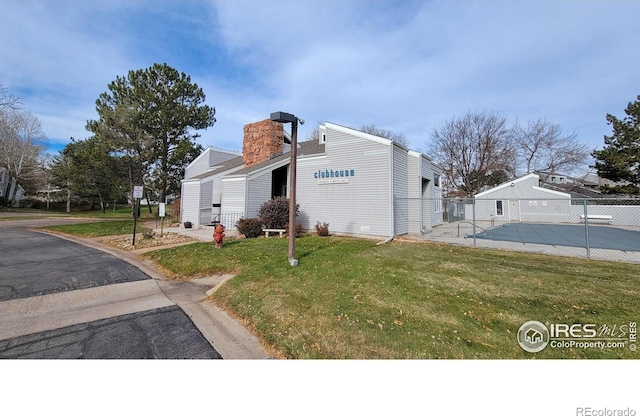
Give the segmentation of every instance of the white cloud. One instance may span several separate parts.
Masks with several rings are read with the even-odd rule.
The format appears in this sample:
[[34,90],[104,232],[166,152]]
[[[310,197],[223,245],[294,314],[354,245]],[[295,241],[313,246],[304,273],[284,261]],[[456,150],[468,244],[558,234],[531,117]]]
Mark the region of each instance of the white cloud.
[[206,91],[208,104],[218,108],[218,124],[202,133],[201,144],[240,149],[243,124],[267,118],[272,111],[289,111],[308,121],[300,130],[302,137],[319,121],[331,121],[355,127],[371,123],[406,134],[413,148],[424,148],[432,129],[447,119],[477,109],[486,109],[522,121],[544,117],[563,126],[564,131],[576,131],[595,148],[610,131],[605,121],[606,112],[618,114],[640,93],[640,64],[635,50],[640,39],[640,3],[619,1],[563,2],[530,1],[512,2],[278,1],[146,2],[4,1],[0,25],[0,37],[11,40],[0,44],[0,84],[30,92],[24,104],[41,118],[47,136],[62,139],[82,134],[87,119],[95,118],[94,101],[116,76],[163,61],[188,74]]

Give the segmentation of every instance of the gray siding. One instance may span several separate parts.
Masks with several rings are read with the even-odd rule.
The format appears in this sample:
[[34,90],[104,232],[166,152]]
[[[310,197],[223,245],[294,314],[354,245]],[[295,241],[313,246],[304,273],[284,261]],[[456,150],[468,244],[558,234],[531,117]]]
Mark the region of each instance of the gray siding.
[[209,153],[209,167],[217,166],[227,161],[235,158],[242,155],[234,152],[229,152],[223,151],[219,149],[211,149]]
[[395,198],[395,216],[396,220],[394,234],[405,234],[409,232],[409,204],[407,199],[408,195],[408,163],[407,159],[408,155],[406,150],[394,145],[393,148],[393,195]]
[[232,159],[241,155],[234,152],[225,151],[220,149],[208,148],[185,168],[185,179],[189,179],[206,172],[212,167],[219,165],[224,162]]
[[407,174],[408,208],[408,233],[422,233],[422,208],[424,203],[427,202],[422,200],[421,182],[420,161],[420,156],[415,156],[415,154],[408,154],[407,161]]
[[[297,182],[297,200],[300,204],[301,215],[297,219],[307,229],[313,229],[317,222],[329,222],[329,232],[383,236],[392,234],[391,214],[392,198],[391,192],[390,146],[353,135],[333,128],[327,123],[326,128],[326,157],[303,158],[298,161]],[[354,176],[344,177],[339,179],[348,179],[348,183],[339,183],[319,184],[320,178],[315,178],[314,174],[320,171],[324,172],[330,170],[336,171],[347,170],[354,170]]]
[[[437,217],[435,214],[436,206],[435,208],[434,175],[434,169],[432,164],[426,158],[422,157],[420,162],[422,166],[421,173],[422,177],[420,181],[420,187],[423,199],[422,210],[422,226],[424,230],[430,230],[433,225],[437,224]],[[427,189],[423,190],[422,187],[422,178],[429,180]]]
[[240,214],[245,215],[246,211],[246,177],[242,177],[238,178],[222,179],[222,194],[221,201],[222,205],[221,210],[221,214]]
[[200,186],[200,181],[193,181],[191,182],[182,182],[181,201],[181,222],[189,221],[197,225],[199,218]]
[[272,171],[270,170],[259,176],[251,177],[248,181],[247,204],[247,210],[246,217],[258,217],[258,212],[261,205],[265,202],[271,199]]
[[200,185],[200,201],[199,220],[198,225],[205,225],[211,223],[212,207],[213,183],[212,179],[207,181],[202,181]]

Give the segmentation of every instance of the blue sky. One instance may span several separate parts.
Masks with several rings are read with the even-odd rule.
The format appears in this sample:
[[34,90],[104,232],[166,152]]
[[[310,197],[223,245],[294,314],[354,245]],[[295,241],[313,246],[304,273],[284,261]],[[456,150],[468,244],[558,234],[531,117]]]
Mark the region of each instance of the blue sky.
[[622,117],[627,104],[640,94],[640,1],[632,1],[337,1],[211,1],[1,0],[0,11],[0,81],[12,94],[24,97],[24,108],[39,117],[52,149],[60,150],[71,138],[86,138],[85,121],[96,118],[95,100],[117,76],[163,62],[191,76],[207,95],[207,104],[217,107],[217,124],[202,133],[199,143],[234,150],[241,149],[243,125],[267,118],[272,111],[289,111],[308,122],[298,130],[302,139],[319,122],[328,121],[353,127],[371,124],[405,134],[412,149],[425,150],[433,130],[447,120],[470,111],[488,110],[521,122],[544,118],[561,125],[565,133],[575,132],[591,149],[603,146],[603,136],[612,132],[605,119],[607,112]]

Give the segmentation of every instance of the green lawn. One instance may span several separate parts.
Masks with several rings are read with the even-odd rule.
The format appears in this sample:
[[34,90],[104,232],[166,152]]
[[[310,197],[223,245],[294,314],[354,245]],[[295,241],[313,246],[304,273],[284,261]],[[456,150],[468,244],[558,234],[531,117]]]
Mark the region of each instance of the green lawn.
[[[128,220],[114,220],[90,222],[87,223],[71,224],[43,227],[43,229],[50,230],[72,235],[89,238],[113,235],[119,235],[132,234],[133,232],[134,222],[132,218]],[[136,232],[143,232],[142,221],[138,220],[136,226]]]
[[[5,213],[1,219],[9,220],[33,218],[34,215],[51,217],[52,216],[67,216],[88,218],[109,219],[132,219],[132,210],[131,206],[125,205],[118,205],[115,210],[112,208],[107,208],[103,214],[100,209],[90,211],[87,207],[81,208],[73,207],[72,212],[67,214],[64,206],[57,204],[49,210],[45,209],[21,208],[1,208],[0,211]],[[140,212],[140,217],[145,220],[150,220],[154,219],[157,212],[157,206],[153,206],[153,213],[150,214],[147,206],[142,206]],[[167,216],[171,216],[172,214],[170,209],[167,209]]]
[[239,273],[214,294],[213,301],[245,322],[279,357],[344,359],[495,358],[640,358],[639,353],[624,349],[547,349],[535,354],[524,352],[517,343],[516,334],[521,324],[533,320],[549,323],[576,323],[618,326],[638,320],[640,285],[640,265],[435,244],[394,242],[378,247],[374,241],[354,238],[306,236],[297,240],[298,267],[291,267],[287,260],[287,240],[276,238],[226,241],[222,249],[215,250],[213,243],[199,243],[144,254],[177,276],[190,277],[225,272]]

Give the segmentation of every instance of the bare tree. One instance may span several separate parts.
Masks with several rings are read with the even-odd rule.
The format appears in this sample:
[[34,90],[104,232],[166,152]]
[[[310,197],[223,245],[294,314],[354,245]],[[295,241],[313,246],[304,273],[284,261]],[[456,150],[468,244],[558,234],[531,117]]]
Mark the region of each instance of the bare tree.
[[12,177],[26,189],[30,187],[32,192],[37,185],[39,172],[41,166],[40,157],[44,149],[41,143],[45,141],[46,137],[43,133],[39,119],[31,113],[11,110],[0,112],[0,166],[6,167]]
[[577,133],[563,135],[560,125],[552,123],[544,118],[533,121],[529,121],[526,127],[516,125],[516,143],[518,154],[524,165],[527,174],[536,171],[543,171],[556,172],[560,170],[571,172],[585,163],[590,153],[586,144],[577,141]]
[[0,84],[0,111],[13,110],[17,110],[20,106],[21,102],[20,98],[9,94],[7,88]]
[[401,133],[397,133],[387,129],[382,129],[375,126],[375,124],[368,125],[362,126],[359,130],[365,133],[371,134],[376,136],[385,138],[393,141],[405,147],[408,147],[408,141],[405,135]]
[[321,122],[317,122],[314,128],[306,134],[305,141],[319,141],[320,137],[321,134],[320,129]]
[[494,184],[496,178],[513,177],[515,173],[515,153],[513,141],[513,128],[508,126],[506,118],[486,111],[481,111],[454,118],[447,121],[439,128],[434,129],[428,149],[428,153],[443,167],[446,188],[452,194],[463,196],[473,196],[486,186]]

